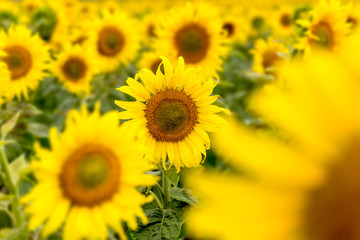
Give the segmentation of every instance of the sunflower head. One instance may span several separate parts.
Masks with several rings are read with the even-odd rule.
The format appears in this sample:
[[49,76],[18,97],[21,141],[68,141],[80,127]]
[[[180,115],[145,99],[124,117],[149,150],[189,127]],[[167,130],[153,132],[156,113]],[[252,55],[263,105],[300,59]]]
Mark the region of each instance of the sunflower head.
[[189,66],[198,66],[202,68],[206,77],[212,77],[217,76],[217,71],[221,69],[221,58],[227,53],[227,49],[225,45],[226,41],[226,36],[223,35],[222,22],[217,11],[214,7],[204,4],[187,4],[186,6],[180,7],[173,10],[168,13],[164,14],[157,31],[158,39],[155,45],[158,51],[167,55],[173,60],[181,56]]
[[63,82],[66,88],[73,92],[78,93],[89,93],[90,89],[90,82],[92,78],[97,72],[97,66],[93,52],[88,48],[84,46],[76,45],[69,45],[71,44],[65,46],[64,50],[57,56],[57,60],[52,63],[52,70],[57,77]]
[[[217,100],[218,96],[210,96],[215,85],[212,80],[204,81],[203,76],[198,70],[191,68],[184,71],[184,60],[180,57],[175,71],[168,59],[162,57],[162,62],[156,72],[156,76],[150,69],[143,69],[136,75],[135,79],[129,78],[127,81],[128,86],[119,87],[119,90],[136,98],[135,102],[116,101],[117,105],[127,110],[119,113],[120,119],[132,119],[126,123],[135,132],[139,133],[139,139],[142,139],[149,147],[149,153],[150,159],[155,159],[155,163],[162,161],[165,168],[174,165],[179,171],[181,166],[192,167],[197,167],[203,160],[202,155],[206,156],[206,149],[209,149],[210,144],[207,132],[217,131],[218,127],[226,123],[223,119],[214,113],[229,111],[211,104]],[[142,82],[137,81],[141,79]]]
[[7,33],[3,32],[0,32],[0,42],[4,43],[1,49],[6,55],[3,59],[7,70],[10,74],[11,80],[7,86],[9,94],[12,96],[16,96],[20,98],[22,94],[27,98],[28,94],[28,89],[35,89],[37,86],[39,81],[43,78],[49,56],[48,55],[48,48],[38,36],[31,33],[31,31],[24,26],[12,26]]
[[[101,71],[113,71],[118,67],[120,63],[124,64],[128,64],[130,60],[134,59],[140,46],[140,35],[135,21],[126,15],[117,11],[113,13],[107,11],[103,11],[101,16],[94,20],[92,24],[93,26],[89,34],[89,45],[91,45],[95,53],[98,60],[98,64]],[[116,24],[120,22],[121,24]]]
[[108,226],[117,232],[122,238],[126,238],[120,222],[127,222],[131,229],[137,229],[137,216],[146,224],[147,219],[140,206],[153,199],[144,196],[135,188],[139,186],[156,184],[157,179],[153,176],[145,174],[153,168],[143,159],[145,147],[136,142],[131,133],[124,126],[119,128],[116,112],[109,112],[102,116],[99,112],[99,105],[96,105],[94,113],[89,113],[84,106],[81,111],[73,110],[68,114],[65,131],[60,135],[54,127],[50,132],[51,150],[45,149],[36,144],[35,148],[40,161],[34,160],[31,165],[38,180],[37,185],[21,200],[25,203],[31,202],[26,208],[25,212],[30,216],[29,228],[34,229],[44,222],[43,235],[46,236],[55,231],[65,222],[63,238],[83,239],[85,238],[106,239],[108,232]]

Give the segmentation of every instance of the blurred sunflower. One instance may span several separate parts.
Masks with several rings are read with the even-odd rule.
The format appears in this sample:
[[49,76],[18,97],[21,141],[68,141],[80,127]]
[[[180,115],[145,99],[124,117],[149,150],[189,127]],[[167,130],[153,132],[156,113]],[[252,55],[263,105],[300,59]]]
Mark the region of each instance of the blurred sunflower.
[[350,24],[351,32],[359,31],[360,21],[360,8],[359,3],[352,2],[347,5],[347,18],[346,22]]
[[[156,76],[150,69],[142,69],[135,77],[135,79],[130,78],[126,81],[128,85],[120,87],[119,90],[134,97],[137,101],[130,102],[124,101],[115,101],[117,105],[127,110],[119,113],[119,119],[132,119],[127,122],[128,126],[133,128],[133,131],[139,134],[139,138],[149,147],[149,155],[151,159],[155,159],[155,163],[162,162],[165,169],[173,165],[179,170],[182,166],[189,167],[198,167],[203,160],[202,155],[206,156],[206,149],[210,149],[210,140],[207,132],[212,132],[218,130],[219,126],[227,123],[220,117],[214,113],[230,111],[211,104],[216,101],[219,96],[210,96],[215,86],[213,80],[209,80],[204,83],[202,76],[196,69],[190,68],[184,71],[184,59],[180,57],[175,71],[168,59],[162,58],[162,64],[157,68]],[[142,80],[143,84],[138,81],[139,77]],[[168,166],[166,160],[168,156],[169,162]],[[160,70],[163,66],[164,73]]]
[[239,15],[234,11],[228,12],[226,12],[222,20],[222,28],[225,32],[226,37],[232,42],[237,42],[244,43],[247,39],[247,34],[249,30],[245,27],[249,27],[244,23],[244,21],[240,15]]
[[102,18],[97,18],[94,22],[89,34],[91,43],[94,49],[100,70],[105,72],[114,70],[121,64],[119,63],[127,64],[136,57],[138,51],[140,46],[140,36],[135,21],[124,14],[119,12],[111,13],[105,10],[102,14]]
[[140,70],[141,69],[145,68],[149,69],[155,74],[162,61],[162,60],[156,52],[146,52],[142,55],[141,59],[138,64]]
[[108,226],[117,232],[122,240],[126,238],[121,222],[125,221],[132,230],[137,228],[137,216],[146,225],[147,219],[141,208],[142,204],[149,202],[153,198],[143,196],[135,187],[142,185],[152,185],[156,183],[156,177],[144,173],[152,168],[142,157],[143,151],[138,143],[134,141],[132,135],[123,127],[119,127],[116,112],[110,112],[100,117],[98,104],[93,114],[89,114],[84,106],[80,112],[72,109],[67,118],[65,131],[59,136],[55,127],[50,130],[50,141],[52,150],[45,149],[36,144],[35,148],[39,161],[33,160],[31,166],[39,183],[26,195],[22,198],[22,202],[30,204],[25,207],[25,214],[30,215],[29,228],[34,229],[44,223],[42,231],[44,237],[56,231],[64,222],[63,239],[107,239],[108,233]]
[[266,40],[262,39],[258,39],[255,43],[255,47],[251,52],[253,55],[253,68],[252,66],[253,71],[262,74],[270,74],[276,76],[276,68],[287,59],[287,55],[289,54],[289,50],[282,42],[276,41],[271,37]]
[[[269,85],[257,94],[253,102],[255,108],[264,119],[286,132],[289,140],[285,143],[255,133],[238,126],[222,131],[215,137],[215,148],[232,159],[231,164],[247,172],[246,177],[201,175],[189,180],[196,190],[209,201],[202,208],[191,213],[188,225],[194,235],[216,237],[224,239],[283,240],[291,239],[322,240],[356,240],[359,236],[360,197],[359,158],[360,115],[358,111],[354,111],[353,106],[360,103],[359,69],[351,69],[333,56],[327,55],[323,57],[316,56],[305,63],[297,63],[283,70],[287,83],[287,89],[282,89],[275,85]],[[242,146],[240,152],[236,146]],[[215,219],[223,219],[220,223]],[[318,69],[327,69],[319,72]]]
[[3,29],[8,29],[11,25],[12,24],[18,24],[20,19],[19,18],[19,9],[18,4],[11,0],[2,0],[0,6],[0,30]]
[[5,57],[6,57],[6,53],[3,51],[1,49],[3,49],[3,45],[2,42],[0,42],[0,82],[1,86],[5,86],[0,89],[0,105],[9,98],[8,95],[9,95],[9,91],[7,91],[6,86],[8,86],[9,85],[11,80],[10,76],[10,72],[8,71],[6,63],[1,60]]
[[12,99],[15,95],[20,99],[22,94],[27,100],[28,96],[28,89],[32,90],[36,88],[39,82],[45,75],[44,70],[46,69],[49,58],[48,48],[40,38],[38,35],[32,35],[31,31],[24,26],[11,26],[7,33],[3,31],[0,32],[0,42],[5,43],[0,49],[6,53],[6,56],[2,59],[6,63],[7,69],[11,75],[11,81],[7,84],[6,88]]
[[277,36],[286,39],[290,37],[295,33],[294,30],[294,7],[290,5],[282,5],[273,12],[271,25],[273,29],[273,36]]
[[296,22],[306,29],[305,36],[299,39],[299,42],[296,47],[299,49],[304,50],[305,56],[308,56],[312,51],[317,50],[325,50],[335,52],[339,52],[344,46],[344,40],[350,32],[351,25],[347,22],[347,18],[345,8],[340,1],[334,0],[323,0],[311,11],[309,19],[301,19]]
[[90,82],[92,78],[97,72],[97,64],[96,59],[93,52],[89,48],[83,47],[79,45],[67,45],[61,53],[57,56],[57,60],[53,62],[51,68],[53,72],[64,84],[67,89],[72,92],[79,93],[89,93],[90,89]]
[[188,3],[183,7],[179,7],[162,16],[157,33],[158,39],[155,46],[159,52],[168,56],[172,61],[176,61],[178,57],[182,56],[189,67],[200,67],[206,77],[217,77],[217,71],[222,70],[222,58],[227,54],[226,40],[224,34],[222,34],[222,22],[216,8],[202,3],[192,4]]

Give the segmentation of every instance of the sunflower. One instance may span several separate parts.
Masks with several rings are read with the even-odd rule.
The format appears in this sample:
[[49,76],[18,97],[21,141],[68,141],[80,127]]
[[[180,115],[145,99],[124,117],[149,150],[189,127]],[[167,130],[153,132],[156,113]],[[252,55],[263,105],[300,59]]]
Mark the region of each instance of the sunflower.
[[227,49],[225,45],[226,41],[226,37],[222,33],[222,22],[216,8],[208,5],[207,4],[187,4],[183,7],[179,7],[162,16],[157,33],[158,39],[155,46],[159,52],[169,57],[172,61],[176,61],[177,58],[181,56],[185,59],[186,64],[191,67],[201,67],[206,77],[217,77],[217,71],[222,70],[222,59],[227,53]]
[[296,22],[306,29],[304,37],[300,38],[299,42],[295,47],[301,50],[304,50],[305,56],[308,56],[312,51],[317,50],[325,50],[335,52],[339,52],[344,46],[344,40],[350,32],[351,24],[347,22],[347,17],[346,13],[345,8],[339,1],[335,0],[331,0],[327,1],[323,0],[316,6],[310,14],[310,19],[301,19]]
[[[0,90],[0,105],[6,100],[8,99],[9,91],[7,91],[7,86],[10,84],[11,80],[10,72],[7,70],[7,66],[5,62],[2,61],[3,58],[6,57],[6,53],[4,51],[0,50],[0,82],[1,86],[3,86]],[[0,49],[4,48],[3,47],[3,45],[0,41]]]
[[283,62],[288,58],[289,50],[282,42],[276,41],[271,37],[265,41],[262,39],[258,39],[255,43],[255,47],[251,52],[253,55],[253,71],[257,73],[264,74],[269,74],[276,75],[276,67]]
[[[184,71],[184,61],[182,57],[179,58],[175,71],[167,58],[162,57],[162,62],[155,75],[148,69],[142,69],[135,77],[135,79],[130,78],[126,81],[128,85],[120,87],[119,90],[134,97],[137,101],[132,102],[120,101],[115,102],[117,105],[127,110],[119,113],[120,119],[132,119],[127,123],[139,136],[149,148],[149,155],[157,163],[162,160],[164,168],[174,165],[179,172],[180,167],[195,167],[200,165],[203,160],[202,155],[206,156],[206,151],[210,146],[210,140],[207,132],[217,131],[218,127],[226,123],[222,118],[215,114],[223,111],[229,113],[229,111],[211,104],[216,101],[219,96],[210,96],[215,85],[212,79],[202,83],[201,75],[196,69],[190,68]],[[143,84],[138,81],[139,77],[142,80]],[[168,166],[166,160],[167,156],[169,160]]]
[[351,32],[359,31],[360,21],[360,8],[359,4],[357,4],[352,2],[347,5],[347,18],[346,22],[350,24],[351,26]]
[[89,32],[91,44],[94,49],[100,70],[103,71],[113,71],[121,64],[119,63],[127,64],[136,57],[138,51],[140,46],[140,38],[135,21],[124,14],[119,12],[114,12],[113,14],[107,11],[104,11],[101,18],[96,19],[93,24],[93,28]]
[[290,5],[282,5],[274,11],[272,18],[272,23],[271,25],[273,29],[273,34],[274,36],[278,36],[286,39],[290,37],[295,33],[294,30],[294,8]]
[[249,25],[245,24],[244,19],[235,11],[230,11],[225,13],[223,18],[222,21],[222,28],[224,31],[227,38],[228,39],[232,42],[238,42],[243,43],[247,40],[248,26]]
[[152,185],[156,183],[156,177],[144,173],[152,168],[143,158],[143,149],[134,139],[132,134],[123,127],[119,127],[116,112],[110,112],[100,117],[98,104],[93,113],[89,114],[84,106],[80,112],[72,109],[67,118],[65,131],[59,136],[55,127],[51,129],[50,136],[51,150],[42,148],[37,144],[35,148],[39,161],[35,160],[30,163],[38,181],[37,185],[26,195],[22,199],[22,203],[31,203],[25,207],[25,213],[30,216],[29,229],[35,229],[45,221],[42,231],[43,236],[47,236],[58,229],[65,222],[63,233],[64,239],[106,239],[108,235],[107,225],[121,235],[121,239],[126,239],[121,221],[126,222],[131,229],[137,229],[137,216],[146,225],[147,219],[140,206],[150,201],[151,197],[145,197],[137,191],[136,187],[142,185]]
[[63,51],[57,56],[57,60],[53,62],[52,67],[52,71],[69,90],[69,91],[77,93],[89,93],[90,87],[90,82],[92,78],[97,72],[97,64],[96,60],[92,51],[87,48],[83,47],[79,45],[67,45]]
[[140,61],[139,62],[139,69],[141,69],[145,68],[149,69],[155,74],[162,61],[161,57],[155,52],[144,52],[142,56]]
[[[269,85],[260,91],[253,100],[253,107],[266,120],[278,129],[286,132],[286,139],[275,139],[274,135],[256,133],[239,126],[220,132],[214,139],[214,147],[232,159],[231,163],[242,170],[247,178],[236,176],[201,175],[188,179],[200,195],[208,199],[203,208],[195,211],[190,215],[188,226],[195,235],[217,237],[221,239],[285,240],[289,239],[324,240],[357,240],[359,235],[360,213],[360,180],[358,172],[360,168],[359,138],[360,134],[360,113],[353,108],[360,102],[359,93],[360,85],[358,81],[360,74],[359,69],[353,69],[333,56],[327,55],[323,57],[315,56],[305,63],[297,63],[284,69],[287,82],[287,89],[275,85]],[[237,146],[242,146],[241,151],[237,150]],[[326,71],[316,71],[319,69],[326,69]],[[215,219],[223,219],[220,223]]]
[[7,69],[11,75],[11,80],[6,88],[11,98],[16,96],[20,99],[22,94],[27,100],[28,96],[28,89],[32,90],[36,88],[39,82],[44,76],[44,71],[47,66],[47,62],[49,58],[48,52],[48,48],[40,38],[38,35],[32,35],[31,31],[24,26],[11,26],[7,34],[3,31],[0,32],[0,42],[5,43],[0,49],[6,53],[6,56],[2,59],[6,63]]

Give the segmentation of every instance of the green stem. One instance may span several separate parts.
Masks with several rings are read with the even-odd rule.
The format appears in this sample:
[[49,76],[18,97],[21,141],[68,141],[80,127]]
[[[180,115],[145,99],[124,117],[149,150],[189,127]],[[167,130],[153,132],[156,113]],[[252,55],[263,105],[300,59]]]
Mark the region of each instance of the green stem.
[[170,183],[166,177],[165,174],[166,169],[165,171],[162,167],[162,189],[164,194],[163,203],[164,209],[167,209],[168,207],[169,202],[170,204],[170,198],[169,193]]
[[159,199],[156,195],[155,193],[150,190],[150,193],[154,198],[158,205],[161,209],[164,209],[163,205]]
[[20,206],[18,194],[16,190],[15,186],[12,180],[9,169],[8,164],[7,155],[6,157],[4,146],[0,146],[0,161],[6,180],[6,185],[9,191],[14,197],[11,203],[12,211],[14,215],[16,222],[16,227],[20,227],[21,226],[23,221],[21,212],[20,211]]

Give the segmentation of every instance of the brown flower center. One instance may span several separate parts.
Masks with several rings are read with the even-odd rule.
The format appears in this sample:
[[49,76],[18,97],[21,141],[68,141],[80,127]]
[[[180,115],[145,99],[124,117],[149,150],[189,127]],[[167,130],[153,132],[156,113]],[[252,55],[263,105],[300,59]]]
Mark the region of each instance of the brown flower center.
[[147,102],[147,106],[145,111],[146,115],[148,129],[152,136],[158,141],[175,142],[183,140],[188,134],[192,132],[194,127],[197,122],[198,112],[195,103],[183,91],[173,90],[165,90],[157,93]]
[[156,37],[155,28],[154,24],[149,24],[147,28],[147,33],[148,37],[154,38]]
[[228,22],[224,24],[223,24],[222,28],[227,32],[227,36],[230,37],[234,34],[235,30],[235,27],[233,23],[229,22]]
[[282,16],[281,14],[280,21],[281,25],[285,27],[288,27],[292,25],[292,19],[290,15],[288,14],[283,14]]
[[62,67],[62,71],[70,81],[76,82],[78,81],[86,75],[87,67],[87,66],[83,59],[82,59],[78,57],[71,57],[64,63]]
[[17,45],[7,47],[3,50],[7,53],[7,55],[4,59],[4,61],[7,65],[11,73],[11,76],[12,80],[16,80],[26,75],[30,70],[32,66],[32,59],[31,55],[28,50],[21,46]]
[[315,46],[328,49],[332,49],[335,43],[334,40],[334,36],[332,28],[327,22],[322,21],[312,27],[311,32],[319,39],[314,39],[310,40],[310,44],[314,46]]
[[270,51],[266,51],[263,55],[263,59],[262,64],[264,69],[266,70],[267,68],[274,67],[274,66],[279,59],[280,61],[280,58],[277,53],[277,52],[269,50]]
[[308,237],[305,239],[314,240],[358,240],[360,237],[360,176],[359,172],[360,168],[360,143],[358,139],[337,159],[336,164],[330,168],[327,180],[325,184],[313,192],[310,196],[305,216],[305,227]]
[[205,28],[195,23],[191,23],[186,25],[176,32],[174,39],[174,44],[178,52],[178,56],[182,56],[186,63],[197,63],[201,61],[206,57],[210,44],[210,36]]
[[155,75],[156,73],[158,68],[162,61],[160,58],[157,60],[153,61],[152,65],[151,65],[150,69]]
[[124,47],[125,43],[125,39],[122,33],[115,27],[105,27],[99,32],[98,39],[98,51],[103,55],[107,57],[112,57],[116,55],[121,52],[121,51]]
[[65,197],[71,200],[72,204],[82,206],[90,206],[90,207],[111,199],[113,195],[117,192],[119,187],[120,171],[119,161],[114,153],[109,149],[103,146],[94,144],[89,144],[83,146],[72,153],[70,155],[63,165],[62,171],[59,177],[61,188]]

